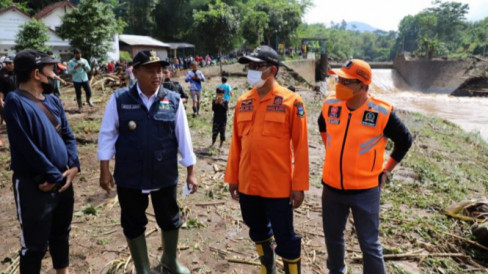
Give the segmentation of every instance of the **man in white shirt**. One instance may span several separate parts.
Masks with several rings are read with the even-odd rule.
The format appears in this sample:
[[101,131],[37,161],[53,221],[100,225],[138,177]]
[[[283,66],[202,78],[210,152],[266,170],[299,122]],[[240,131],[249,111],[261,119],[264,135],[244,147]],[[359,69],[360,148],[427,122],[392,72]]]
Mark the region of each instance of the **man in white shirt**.
[[[115,91],[108,103],[99,134],[98,146],[98,157],[100,161],[100,186],[109,193],[116,182],[118,198],[121,208],[121,224],[128,243],[137,273],[149,273],[150,267],[144,233],[147,222],[145,211],[148,205],[148,197],[150,193],[158,225],[162,228],[164,252],[160,263],[172,273],[190,273],[188,269],[180,264],[177,259],[178,232],[181,224],[177,202],[178,163],[177,152],[183,157],[179,162],[187,168],[187,184],[194,194],[198,185],[193,167],[196,162],[184,107],[177,93],[163,88],[162,83],[163,76],[162,67],[169,65],[153,51],[140,51],[133,60],[133,72],[137,82],[134,86]],[[110,173],[109,160],[116,156],[114,176]]]

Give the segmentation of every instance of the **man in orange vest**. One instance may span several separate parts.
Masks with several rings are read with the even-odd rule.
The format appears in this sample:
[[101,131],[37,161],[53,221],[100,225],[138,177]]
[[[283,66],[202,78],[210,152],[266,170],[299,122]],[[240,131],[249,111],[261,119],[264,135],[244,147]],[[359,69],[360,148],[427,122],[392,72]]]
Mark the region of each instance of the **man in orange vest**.
[[[238,63],[247,64],[248,82],[253,88],[239,97],[235,110],[231,146],[224,180],[229,183],[229,191],[234,199],[239,200],[243,219],[249,227],[249,236],[254,241],[261,261],[261,273],[276,273],[276,268],[274,251],[283,258],[286,273],[300,273],[301,238],[295,234],[293,227],[293,209],[299,207],[304,199],[304,191],[309,189],[309,176],[307,124],[303,101],[300,96],[279,85],[275,80],[280,65],[279,56],[273,49],[267,46],[260,46],[252,54],[240,58]],[[273,251],[272,238],[276,238],[276,247]]]
[[[352,211],[354,222],[363,256],[363,263],[364,273],[371,273],[378,274],[385,273],[385,268],[379,236],[379,216],[380,192],[383,184],[391,178],[393,169],[402,159],[409,149],[412,143],[412,137],[409,131],[393,110],[393,106],[386,102],[368,95],[368,89],[372,79],[372,73],[369,64],[361,60],[353,59],[346,62],[341,69],[328,72],[337,75],[336,94],[325,99],[318,121],[320,131],[326,150],[322,182],[324,186],[322,195],[323,227],[328,255],[327,264],[330,273],[345,273],[346,269],[344,260],[345,256],[344,231],[350,210]],[[385,166],[383,166],[385,149],[388,137],[394,142],[394,148]]]

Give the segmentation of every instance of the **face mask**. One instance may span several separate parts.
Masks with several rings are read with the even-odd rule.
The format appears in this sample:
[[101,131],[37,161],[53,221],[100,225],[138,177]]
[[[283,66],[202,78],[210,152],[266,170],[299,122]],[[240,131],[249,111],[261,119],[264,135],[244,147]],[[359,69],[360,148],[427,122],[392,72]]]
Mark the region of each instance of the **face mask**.
[[249,84],[253,87],[260,88],[264,85],[267,79],[261,79],[263,71],[251,70],[249,69],[247,73],[247,80]]
[[336,86],[336,98],[343,101],[346,101],[350,99],[354,96],[354,91],[343,84],[337,83]]
[[82,58],[80,57],[75,57],[76,60],[80,60]]
[[48,78],[48,83],[45,83],[41,82],[42,87],[43,89],[43,93],[45,94],[49,94],[53,93],[55,88],[56,84],[55,80],[51,78]]

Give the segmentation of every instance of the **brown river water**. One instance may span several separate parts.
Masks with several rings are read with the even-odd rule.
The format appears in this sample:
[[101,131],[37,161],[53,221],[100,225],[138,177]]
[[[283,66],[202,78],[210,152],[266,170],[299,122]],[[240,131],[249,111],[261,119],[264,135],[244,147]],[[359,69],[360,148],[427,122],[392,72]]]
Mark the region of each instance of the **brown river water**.
[[411,89],[396,72],[390,69],[373,69],[373,82],[371,86],[370,92],[375,95],[392,103],[396,109],[401,109],[420,113],[428,116],[442,118],[452,122],[458,125],[463,129],[467,131],[479,133],[485,141],[488,141],[488,98],[484,97],[456,97],[445,94],[425,93]]

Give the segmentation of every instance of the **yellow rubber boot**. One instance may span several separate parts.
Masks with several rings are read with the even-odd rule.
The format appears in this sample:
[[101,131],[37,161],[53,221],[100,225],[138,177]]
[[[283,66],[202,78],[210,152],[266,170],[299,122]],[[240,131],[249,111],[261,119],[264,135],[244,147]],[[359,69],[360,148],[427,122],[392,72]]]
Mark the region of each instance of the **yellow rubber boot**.
[[285,274],[300,274],[301,272],[301,262],[300,264],[301,258],[299,257],[294,259],[289,259],[281,258],[283,259],[284,267]]
[[276,269],[275,256],[274,251],[272,245],[272,238],[267,239],[267,240],[259,242],[255,242],[258,255],[261,262],[261,267],[260,274],[276,274]]

